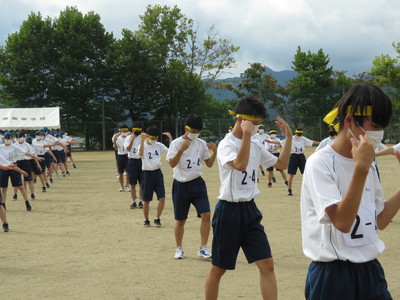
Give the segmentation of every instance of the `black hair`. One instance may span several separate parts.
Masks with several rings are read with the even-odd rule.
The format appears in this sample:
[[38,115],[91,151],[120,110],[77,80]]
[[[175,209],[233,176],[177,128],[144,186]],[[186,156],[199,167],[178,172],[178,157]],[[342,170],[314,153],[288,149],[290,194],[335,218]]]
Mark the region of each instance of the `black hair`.
[[120,129],[123,128],[128,128],[129,129],[127,125],[125,124],[124,124],[119,127]]
[[203,121],[201,117],[195,114],[190,114],[192,115],[188,115],[185,121],[185,125],[186,125],[194,129],[201,130],[202,130],[203,126]]
[[16,133],[15,137],[18,138],[25,137],[24,133],[19,131],[19,132]]
[[155,136],[159,136],[160,132],[158,128],[159,127],[153,126],[151,126],[146,129],[146,133],[149,135]]
[[136,122],[134,123],[132,128],[142,128],[143,130],[143,126],[141,122]]
[[[336,106],[338,108],[339,132],[344,126],[344,120],[347,114],[347,110],[350,104],[352,109],[349,113],[353,115],[356,122],[359,126],[363,126],[363,122],[367,115],[367,106],[372,106],[372,112],[371,121],[375,124],[385,128],[390,122],[392,115],[392,103],[389,97],[377,86],[369,84],[359,84],[351,87],[339,101]],[[355,116],[355,112],[359,112],[362,116]]]
[[237,104],[234,110],[235,114],[242,114],[254,116],[259,117],[262,119],[265,119],[267,114],[265,106],[262,101],[257,98],[257,97],[253,95],[249,95],[241,99]]

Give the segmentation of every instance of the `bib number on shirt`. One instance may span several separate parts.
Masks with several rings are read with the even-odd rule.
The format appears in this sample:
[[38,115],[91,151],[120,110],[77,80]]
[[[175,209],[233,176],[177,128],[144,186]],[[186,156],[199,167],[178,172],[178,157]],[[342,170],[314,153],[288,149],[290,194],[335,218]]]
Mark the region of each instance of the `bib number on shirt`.
[[254,187],[256,183],[256,173],[255,169],[248,169],[246,170],[241,172],[241,176],[237,176],[237,183],[240,187],[248,189],[254,188]]
[[186,168],[189,169],[194,169],[192,168],[198,169],[200,166],[200,158],[198,157],[188,157],[186,160]]
[[303,148],[301,147],[297,148],[299,147],[294,147],[295,149],[295,153],[302,153],[303,152]]
[[153,152],[148,152],[148,157],[149,159],[153,159],[155,155],[156,156],[159,156],[159,154],[157,150],[155,150],[153,154]]
[[343,235],[346,246],[353,247],[365,245],[373,243],[378,240],[377,228],[376,223],[376,212],[374,204],[370,203],[371,204],[361,204],[358,215],[356,217],[355,221],[351,230],[349,233]]

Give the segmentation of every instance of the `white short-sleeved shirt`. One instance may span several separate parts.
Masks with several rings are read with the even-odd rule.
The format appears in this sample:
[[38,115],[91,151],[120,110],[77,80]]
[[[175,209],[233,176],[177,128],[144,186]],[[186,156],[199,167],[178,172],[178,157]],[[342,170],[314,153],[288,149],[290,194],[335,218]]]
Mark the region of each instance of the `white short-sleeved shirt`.
[[[147,171],[151,171],[162,168],[161,167],[161,155],[168,152],[168,148],[163,144],[159,142],[157,142],[151,145],[149,144],[145,141],[144,144],[144,150],[142,160],[142,170]],[[140,147],[139,145],[139,149],[140,151]]]
[[[303,136],[299,136],[293,135],[292,143],[291,154],[303,154],[305,151],[305,147],[309,147],[313,145],[313,141]],[[281,142],[282,147],[283,146],[286,140],[286,139],[282,141]]]
[[42,140],[38,141],[35,139],[33,139],[32,144],[33,145],[31,145],[35,154],[40,155],[44,155],[47,151],[49,148],[42,147],[47,144]]
[[0,165],[10,165],[11,163],[10,161],[5,158],[1,153],[0,156]]
[[[47,134],[44,139],[45,143],[45,144],[50,145],[50,144],[54,144],[57,140],[55,137],[50,134]],[[50,147],[51,150],[56,150],[55,146],[51,146],[53,147]]]
[[[183,153],[177,165],[173,169],[173,175],[174,179],[180,182],[185,182],[190,181],[202,175],[201,169],[203,165],[203,160],[206,160],[210,158],[210,156],[206,142],[203,140],[198,138],[190,142],[190,146]],[[177,154],[182,142],[186,141],[182,136],[171,142],[166,158],[167,162]]]
[[256,139],[258,141],[262,144],[264,144],[266,139],[267,140],[271,138],[270,137],[269,135],[264,133],[262,134],[257,133],[251,137],[253,138],[251,139]]
[[376,218],[384,209],[384,202],[383,193],[376,169],[375,163],[372,163],[366,181],[358,214],[349,233],[343,233],[334,227],[325,211],[327,207],[340,203],[347,189],[353,175],[354,167],[354,160],[344,157],[335,152],[329,144],[324,148],[314,153],[308,158],[303,177],[301,195],[302,246],[304,254],[314,261],[328,262],[335,260],[348,260],[355,263],[367,262],[375,258],[384,251],[385,246],[378,236]]
[[326,138],[322,140],[318,146],[317,147],[315,151],[321,150],[323,148],[328,145],[332,145],[334,142],[336,137],[334,136],[333,138],[329,137]]
[[[274,148],[279,145],[276,144],[265,142],[264,146],[265,150],[266,150],[269,152],[269,150],[275,149]],[[276,142],[280,142],[282,141],[278,138],[271,138],[268,140]],[[269,153],[280,153],[278,152],[280,152],[279,148],[274,151]]]
[[134,141],[133,141],[131,150],[128,153],[128,157],[132,159],[140,159],[140,157],[138,151],[141,139],[141,135],[137,136],[128,135],[125,139],[124,146],[125,150],[128,147],[133,137],[134,137]]
[[32,146],[25,142],[21,143],[21,144],[17,142],[18,143],[13,144],[16,150],[17,155],[16,157],[17,161],[20,160],[29,160],[33,159],[29,156],[25,155],[25,153],[28,153],[33,154],[33,151]]
[[393,149],[396,151],[400,151],[400,143],[395,145],[394,144]]
[[6,146],[5,144],[1,144],[0,147],[0,154],[8,161],[12,163],[16,163],[17,159],[17,153],[16,149],[13,144]]
[[126,138],[127,137],[119,136],[116,141],[116,144],[118,148],[118,155],[127,155],[128,153],[128,152],[125,147],[124,145]]
[[232,134],[230,134],[220,142],[218,146],[218,151],[217,155],[219,170],[221,184],[220,189],[219,199],[234,202],[242,202],[249,201],[255,197],[260,193],[257,187],[257,180],[259,165],[263,165],[267,167],[274,166],[279,158],[264,150],[263,145],[256,140],[251,140],[249,161],[245,171],[239,171],[234,168],[228,163],[236,159],[242,140],[237,138]]

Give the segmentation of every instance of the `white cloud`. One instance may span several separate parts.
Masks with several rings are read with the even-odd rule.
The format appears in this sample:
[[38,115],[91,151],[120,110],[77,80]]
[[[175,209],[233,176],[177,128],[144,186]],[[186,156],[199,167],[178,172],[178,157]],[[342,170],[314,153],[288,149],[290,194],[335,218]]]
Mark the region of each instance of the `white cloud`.
[[210,25],[215,25],[221,36],[229,39],[242,48],[237,55],[238,69],[233,71],[236,76],[245,70],[250,62],[261,62],[275,70],[289,69],[298,45],[305,51],[316,51],[321,48],[330,57],[332,66],[338,70],[348,70],[350,74],[369,70],[373,59],[380,54],[396,55],[391,43],[400,41],[398,30],[400,23],[400,1],[352,0],[249,0],[245,1],[233,0],[203,0],[199,1],[181,0],[151,1],[137,0],[76,0],[72,1],[62,0],[0,0],[0,43],[4,44],[7,34],[16,31],[31,11],[36,12],[40,11],[42,15],[54,18],[67,6],[75,6],[84,13],[91,11],[99,14],[107,31],[112,31],[118,39],[122,29],[127,28],[133,30],[137,29],[140,22],[139,15],[144,13],[147,5],[159,4],[172,6],[177,5],[185,15],[198,23],[200,30],[204,33]]

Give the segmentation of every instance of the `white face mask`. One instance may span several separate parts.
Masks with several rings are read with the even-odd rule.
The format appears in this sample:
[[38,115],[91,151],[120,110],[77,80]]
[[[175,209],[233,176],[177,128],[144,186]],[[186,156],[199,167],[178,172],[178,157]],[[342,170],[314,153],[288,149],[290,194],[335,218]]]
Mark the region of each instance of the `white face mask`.
[[187,135],[188,138],[192,141],[198,138],[200,133],[194,133],[188,132]]
[[18,138],[18,142],[21,143],[25,142],[24,141],[24,138],[22,137],[20,138]]
[[257,131],[261,134],[265,133],[264,132],[264,129],[260,129]]
[[129,134],[125,132],[124,132],[120,135],[123,137],[125,137]]
[[4,141],[5,145],[10,145],[12,142],[12,140],[10,139],[5,139]]
[[40,141],[44,138],[41,136],[37,136],[36,139],[38,141]]
[[151,139],[147,139],[147,142],[151,145],[155,144],[156,142],[156,141]]
[[[379,145],[383,139],[384,135],[384,130],[374,131],[366,131],[361,127],[360,127],[362,131],[364,131],[371,141],[373,148],[376,149]],[[349,130],[352,135],[356,140],[358,143],[359,144],[360,142],[355,136],[351,130],[349,128]]]
[[273,139],[277,138],[276,137],[276,134],[272,134],[269,136]]

